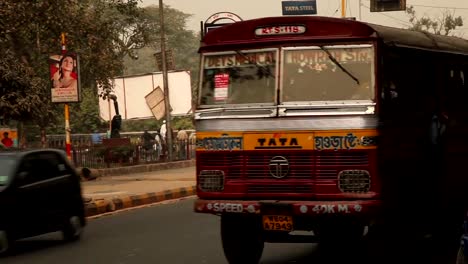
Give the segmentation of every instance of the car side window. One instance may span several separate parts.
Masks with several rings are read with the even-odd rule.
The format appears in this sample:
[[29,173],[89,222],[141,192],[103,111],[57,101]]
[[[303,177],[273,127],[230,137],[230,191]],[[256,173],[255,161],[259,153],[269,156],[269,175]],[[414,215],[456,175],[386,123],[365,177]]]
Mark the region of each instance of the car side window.
[[18,177],[22,185],[30,184],[45,180],[51,179],[69,174],[70,174],[70,170],[65,162],[61,156],[56,153],[52,152],[41,152],[39,153],[34,153],[30,154],[24,158],[22,162],[18,171],[19,174]]
[[31,184],[36,182],[39,181],[35,172],[35,159],[34,155],[30,154],[30,155],[25,156],[21,162],[17,173],[18,174],[16,178],[18,179],[19,183],[21,186]]
[[44,158],[50,163],[51,169],[52,170],[53,170],[55,175],[53,176],[58,176],[58,177],[70,174],[72,173],[70,168],[67,163],[62,156],[56,153],[46,153],[48,154],[43,157]]

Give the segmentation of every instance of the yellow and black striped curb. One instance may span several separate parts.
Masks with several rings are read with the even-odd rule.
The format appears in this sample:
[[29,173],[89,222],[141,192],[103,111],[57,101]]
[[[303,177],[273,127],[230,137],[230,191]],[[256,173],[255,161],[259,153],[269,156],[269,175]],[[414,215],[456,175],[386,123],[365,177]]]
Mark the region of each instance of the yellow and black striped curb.
[[148,193],[137,195],[133,195],[122,197],[109,199],[95,200],[89,203],[85,203],[85,215],[88,217],[120,210],[139,206],[149,204],[160,202],[173,199],[181,198],[197,194],[195,185],[190,187],[186,187],[163,191],[164,192],[156,192]]

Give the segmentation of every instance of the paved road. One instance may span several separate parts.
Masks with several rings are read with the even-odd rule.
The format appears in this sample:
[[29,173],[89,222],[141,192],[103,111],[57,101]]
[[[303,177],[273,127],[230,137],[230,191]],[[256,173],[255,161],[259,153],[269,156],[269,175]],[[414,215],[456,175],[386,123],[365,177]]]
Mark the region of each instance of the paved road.
[[[129,263],[212,264],[222,264],[227,263],[223,255],[220,243],[219,228],[219,219],[212,216],[192,213],[193,199],[187,199],[176,203],[164,204],[122,212],[112,215],[90,220],[83,239],[77,243],[65,244],[60,241],[60,234],[56,233],[18,242],[16,251],[12,255],[0,260],[2,264],[18,263],[25,264],[57,263],[78,264],[110,263],[123,264]],[[303,263],[374,263],[381,263],[390,256],[397,257],[391,251],[379,256],[379,244],[373,243],[371,247],[360,250],[347,246],[343,248],[335,248],[324,251],[315,244],[267,244],[264,253],[261,263],[266,264]],[[417,260],[413,262],[407,262],[402,259],[392,263],[454,263],[436,261],[431,253],[438,255],[437,250],[424,249],[413,254]],[[417,257],[420,252],[425,252],[426,258]],[[411,248],[411,244],[397,248]]]

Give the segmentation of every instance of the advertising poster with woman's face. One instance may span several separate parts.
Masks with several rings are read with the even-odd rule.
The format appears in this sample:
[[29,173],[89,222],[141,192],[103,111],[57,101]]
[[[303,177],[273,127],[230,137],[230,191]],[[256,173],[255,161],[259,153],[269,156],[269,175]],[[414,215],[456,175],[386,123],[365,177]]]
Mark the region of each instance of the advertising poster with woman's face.
[[51,98],[52,102],[57,103],[80,102],[80,92],[79,69],[79,62],[77,54],[73,53],[67,53],[63,55],[54,55],[49,57],[50,72],[51,84]]

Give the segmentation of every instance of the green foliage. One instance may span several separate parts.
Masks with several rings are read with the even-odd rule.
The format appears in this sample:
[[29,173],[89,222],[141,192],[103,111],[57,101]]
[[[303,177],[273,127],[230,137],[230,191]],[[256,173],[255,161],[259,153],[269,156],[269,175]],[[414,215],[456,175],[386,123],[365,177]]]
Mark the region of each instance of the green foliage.
[[[142,8],[138,7],[139,0],[72,0],[68,1],[36,0],[1,0],[0,8],[0,115],[7,120],[17,120],[22,121],[28,134],[26,138],[37,138],[41,129],[46,129],[47,133],[64,134],[64,105],[50,103],[50,87],[48,59],[49,55],[61,53],[60,33],[66,32],[66,49],[76,52],[80,55],[80,72],[83,102],[79,104],[70,104],[70,122],[72,133],[90,133],[97,130],[104,131],[108,128],[106,121],[100,120],[98,94],[109,93],[112,89],[111,78],[124,74],[148,73],[157,70],[153,54],[159,50],[160,42],[159,10],[157,6]],[[189,16],[177,10],[166,7],[165,12],[167,47],[173,49],[177,69],[191,70],[194,84],[197,77],[198,57],[197,52],[198,40],[192,31],[185,30]],[[123,131],[141,131],[145,129],[159,129],[161,122],[154,120],[140,121],[126,121],[123,126]],[[190,125],[182,123],[181,127]],[[124,64],[128,69],[124,72]]]
[[173,129],[176,130],[181,130],[194,129],[194,127],[193,122],[191,117],[174,117],[171,126],[172,124]]
[[144,130],[146,129],[152,131],[158,131],[162,124],[162,120],[158,121],[155,119],[146,119],[144,120],[124,120],[122,126],[122,132],[145,131]]
[[409,6],[405,12],[410,16],[409,20],[412,25],[409,29],[420,31],[428,32],[440,35],[449,35],[458,27],[463,27],[463,19],[461,16],[455,17],[455,13],[447,10],[443,12],[441,17],[436,18],[422,17],[418,18],[415,11],[414,6]]
[[[102,121],[99,116],[99,99],[97,96],[97,91],[90,89],[82,90],[82,102],[79,104],[71,104],[69,109],[70,117],[70,126],[72,133],[83,133],[85,134],[97,132],[105,132],[108,128],[105,122]],[[64,106],[61,104],[55,106],[55,114],[57,122],[47,126],[47,132],[53,134],[64,134]]]
[[[192,89],[195,93],[198,86],[198,78],[199,57],[198,52],[199,44],[199,39],[193,31],[185,30],[190,15],[185,14],[175,9],[165,6],[164,9],[164,15],[166,35],[166,48],[172,50],[176,70],[187,70],[191,72]],[[132,57],[127,55],[124,60],[125,66],[125,75],[129,75],[146,73],[163,70],[158,68],[154,54],[161,50],[159,7],[157,6],[149,6],[144,9],[143,16],[146,21],[152,26],[153,30],[149,32],[149,41],[147,46],[134,52]]]
[[[0,113],[6,117],[21,120],[34,120],[40,127],[44,127],[51,123],[55,123],[54,114],[56,106],[50,103],[50,88],[48,64],[47,59],[49,55],[60,53],[60,33],[66,32],[67,49],[80,53],[82,89],[94,89],[97,81],[104,89],[110,88],[109,78],[122,73],[123,65],[122,58],[135,49],[142,47],[148,39],[145,35],[145,28],[139,24],[146,24],[140,20],[141,9],[137,7],[138,0],[84,0],[58,1],[2,0],[0,4],[0,15],[2,19],[0,25],[0,79]],[[131,35],[130,39],[125,39],[127,33]]]
[[71,122],[71,128],[73,133],[82,133],[105,132],[106,128],[99,116],[99,98],[96,96],[97,92],[91,89],[86,89],[88,90],[83,90],[83,100],[81,104],[77,104],[72,106],[70,116],[71,120],[79,120],[79,122]]
[[[122,132],[130,132],[143,131],[146,129],[150,131],[159,131],[163,120],[149,119],[143,120],[124,120],[122,127]],[[173,117],[171,125],[174,130],[187,129],[195,129],[191,117]]]

